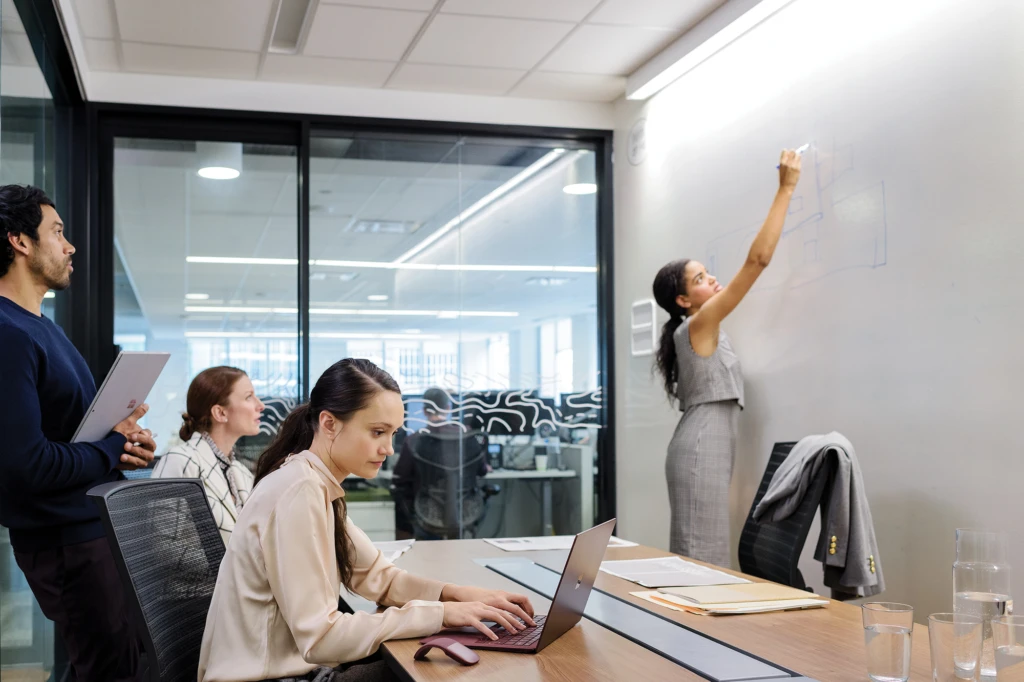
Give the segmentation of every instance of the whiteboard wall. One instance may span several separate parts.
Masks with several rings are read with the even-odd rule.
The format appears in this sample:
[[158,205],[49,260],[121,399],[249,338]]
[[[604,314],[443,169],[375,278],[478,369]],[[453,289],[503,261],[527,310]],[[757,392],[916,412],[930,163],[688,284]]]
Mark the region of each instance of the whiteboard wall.
[[[930,612],[951,610],[955,527],[1010,529],[1017,598],[1024,599],[1024,195],[1024,3],[1013,1],[798,0],[646,103],[618,103],[615,166],[616,243],[617,482],[620,536],[657,546],[668,545],[668,505],[664,471],[665,449],[677,420],[651,372],[651,358],[629,356],[629,302],[649,296],[654,273],[671,258],[698,258],[725,283],[736,273],[775,193],[779,149],[812,143],[775,258],[751,294],[725,324],[744,366],[747,407],[740,419],[740,444],[731,494],[734,548],[773,443],[837,429],[852,440],[860,460],[878,535],[888,599],[914,604],[923,623]],[[820,586],[820,565],[806,561],[803,574]]]

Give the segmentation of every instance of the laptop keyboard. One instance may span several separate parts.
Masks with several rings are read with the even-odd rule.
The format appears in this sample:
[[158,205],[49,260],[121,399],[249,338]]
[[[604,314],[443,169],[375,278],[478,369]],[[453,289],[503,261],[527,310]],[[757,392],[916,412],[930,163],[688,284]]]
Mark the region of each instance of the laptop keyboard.
[[501,644],[505,645],[528,646],[535,644],[539,641],[547,615],[541,615],[534,618],[536,626],[531,626],[520,632],[507,632],[504,627],[497,625],[491,628],[493,632],[500,637],[495,641],[482,636],[480,638],[480,643]]

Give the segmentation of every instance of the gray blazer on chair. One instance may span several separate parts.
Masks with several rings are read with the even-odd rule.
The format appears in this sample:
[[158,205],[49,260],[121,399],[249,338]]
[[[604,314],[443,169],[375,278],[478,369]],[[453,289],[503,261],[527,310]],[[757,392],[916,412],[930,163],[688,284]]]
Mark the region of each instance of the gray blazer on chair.
[[773,521],[784,519],[794,512],[828,456],[836,456],[836,470],[829,489],[829,505],[826,524],[822,531],[814,557],[824,564],[825,584],[835,591],[853,596],[874,596],[884,591],[884,582],[872,518],[856,453],[850,441],[836,431],[825,435],[813,435],[800,440],[773,476],[767,491],[753,513],[755,522],[766,518]]

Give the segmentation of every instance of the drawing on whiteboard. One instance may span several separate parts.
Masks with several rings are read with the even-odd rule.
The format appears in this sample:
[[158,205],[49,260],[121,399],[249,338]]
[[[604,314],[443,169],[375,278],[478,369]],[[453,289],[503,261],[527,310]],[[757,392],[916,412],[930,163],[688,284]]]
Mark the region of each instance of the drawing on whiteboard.
[[[841,271],[857,268],[876,268],[886,265],[887,229],[884,182],[880,181],[852,193],[837,196],[837,180],[854,169],[852,145],[838,146],[834,145],[830,153],[822,154],[816,145],[805,157],[804,174],[790,205],[788,218],[772,266],[763,273],[754,288],[762,290],[785,286],[791,289],[800,287]],[[727,233],[707,243],[707,268],[712,272],[726,277],[739,270],[754,238],[761,226],[760,222]]]

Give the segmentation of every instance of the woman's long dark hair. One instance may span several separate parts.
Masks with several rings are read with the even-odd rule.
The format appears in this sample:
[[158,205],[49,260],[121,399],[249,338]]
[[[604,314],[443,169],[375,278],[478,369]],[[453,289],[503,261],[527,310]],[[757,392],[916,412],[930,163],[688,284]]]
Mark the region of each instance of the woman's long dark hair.
[[[396,381],[385,371],[366,359],[346,358],[334,364],[323,373],[310,393],[310,400],[291,412],[282,424],[275,438],[258,460],[255,478],[257,484],[265,477],[280,467],[288,456],[308,449],[311,445],[318,426],[320,413],[326,411],[342,422],[349,420],[355,413],[367,407],[374,396],[383,391],[402,393]],[[346,507],[343,497],[334,501],[335,521],[335,552],[342,583],[347,587],[351,581],[353,566],[352,547],[345,531]]]
[[668,263],[659,270],[653,282],[653,295],[659,306],[669,313],[670,319],[663,325],[656,355],[656,368],[663,378],[664,388],[670,399],[675,399],[678,373],[676,350],[674,339],[674,333],[684,320],[688,311],[676,302],[677,296],[686,294],[685,270],[690,260],[684,259]]

